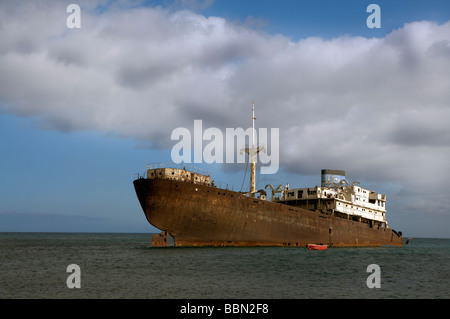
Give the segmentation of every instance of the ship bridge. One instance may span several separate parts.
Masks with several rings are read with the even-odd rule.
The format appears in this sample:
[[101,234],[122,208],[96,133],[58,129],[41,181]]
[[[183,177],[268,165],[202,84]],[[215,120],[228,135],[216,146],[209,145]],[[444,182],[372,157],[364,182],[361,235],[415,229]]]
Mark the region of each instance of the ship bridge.
[[386,214],[386,195],[379,194],[374,191],[366,189],[360,186],[358,181],[351,184],[345,179],[345,172],[333,170],[322,170],[322,180],[321,186],[306,188],[300,188],[290,189],[288,186],[275,201],[302,208],[313,211],[319,211],[323,213],[368,223],[374,223],[387,227]]

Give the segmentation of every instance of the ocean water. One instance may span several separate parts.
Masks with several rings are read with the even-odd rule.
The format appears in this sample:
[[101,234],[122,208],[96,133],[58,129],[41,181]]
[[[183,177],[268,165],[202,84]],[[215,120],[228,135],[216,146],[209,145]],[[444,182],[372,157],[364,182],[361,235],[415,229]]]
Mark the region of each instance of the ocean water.
[[[413,238],[410,244],[403,247],[359,248],[330,248],[325,251],[309,251],[305,248],[263,247],[179,248],[151,248],[151,234],[36,233],[0,233],[0,299],[77,299],[81,298],[98,299],[236,299],[317,299],[321,298],[346,299],[384,298],[389,299],[448,299],[450,295],[450,239],[435,239]],[[369,288],[367,282],[372,273],[367,271],[368,265],[379,265],[380,288]],[[73,273],[66,268],[72,264],[79,265],[79,288],[68,288],[67,279]]]

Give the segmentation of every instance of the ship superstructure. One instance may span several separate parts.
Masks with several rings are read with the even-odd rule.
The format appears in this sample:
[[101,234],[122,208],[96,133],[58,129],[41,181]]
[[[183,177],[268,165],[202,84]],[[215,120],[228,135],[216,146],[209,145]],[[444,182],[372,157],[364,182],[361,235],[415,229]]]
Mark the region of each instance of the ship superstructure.
[[322,169],[321,186],[317,186],[312,188],[300,188],[290,189],[287,185],[280,198],[273,198],[277,202],[295,206],[314,211],[319,211],[324,214],[334,215],[351,220],[367,223],[377,227],[389,227],[386,218],[386,195],[376,193],[375,191],[369,190],[361,187],[358,182],[349,183],[345,178],[345,171],[338,170]]

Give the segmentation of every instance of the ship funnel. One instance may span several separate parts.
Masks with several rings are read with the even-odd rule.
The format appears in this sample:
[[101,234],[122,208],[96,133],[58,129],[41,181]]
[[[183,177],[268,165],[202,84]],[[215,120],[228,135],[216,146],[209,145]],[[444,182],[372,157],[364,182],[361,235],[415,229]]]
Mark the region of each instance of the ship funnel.
[[341,170],[323,169],[321,171],[321,187],[325,187],[327,183],[334,183],[336,184],[343,180],[345,180],[345,171]]

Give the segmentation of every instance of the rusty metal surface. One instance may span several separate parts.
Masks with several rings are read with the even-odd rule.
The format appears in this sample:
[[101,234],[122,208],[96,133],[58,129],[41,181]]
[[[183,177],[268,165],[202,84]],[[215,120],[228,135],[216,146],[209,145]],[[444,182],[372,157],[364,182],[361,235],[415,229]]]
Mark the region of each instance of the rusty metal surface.
[[168,233],[165,231],[164,231],[159,234],[153,234],[152,237],[152,247],[168,247]]
[[[326,244],[332,247],[380,246],[385,245],[402,246],[403,241],[401,236],[391,229],[387,228],[374,228],[367,224],[307,210],[300,208],[244,196],[240,193],[202,185],[178,181],[159,179],[139,179],[134,181],[135,190],[143,210],[149,223],[161,230],[168,232],[174,239],[174,246],[274,246],[303,247],[310,243]],[[156,238],[155,243],[160,244]]]

